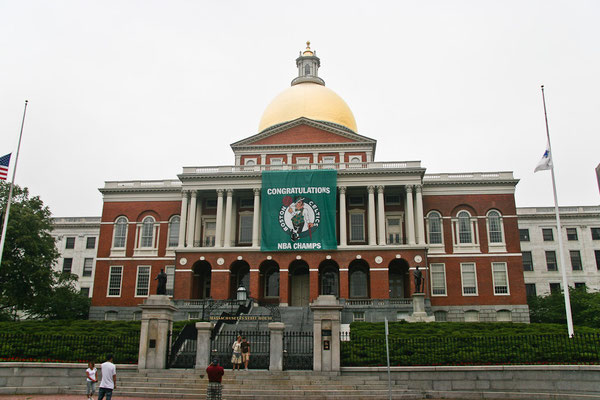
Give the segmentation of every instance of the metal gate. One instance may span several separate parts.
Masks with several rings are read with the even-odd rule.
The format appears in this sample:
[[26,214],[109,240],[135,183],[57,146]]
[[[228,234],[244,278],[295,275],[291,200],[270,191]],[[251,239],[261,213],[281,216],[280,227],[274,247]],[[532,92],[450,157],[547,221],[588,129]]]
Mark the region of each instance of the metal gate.
[[313,370],[313,331],[308,332],[284,332],[283,359],[283,370]]
[[197,340],[197,331],[194,323],[184,325],[184,328],[179,332],[169,333],[167,343],[172,344],[167,347],[167,368],[194,368],[196,360]]
[[250,345],[250,350],[249,369],[268,369],[270,362],[270,331],[250,331],[246,332],[226,331],[221,331],[215,339],[211,341],[211,358],[218,358],[219,364],[225,368],[232,368],[231,358],[233,353],[232,346],[236,340],[238,335],[245,337]]

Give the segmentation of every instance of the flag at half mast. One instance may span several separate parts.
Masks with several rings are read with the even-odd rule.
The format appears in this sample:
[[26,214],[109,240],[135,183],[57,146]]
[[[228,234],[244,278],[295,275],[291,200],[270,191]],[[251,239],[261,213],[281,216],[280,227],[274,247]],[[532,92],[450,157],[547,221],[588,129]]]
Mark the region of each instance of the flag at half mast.
[[552,159],[549,144],[548,144],[542,158],[538,163],[535,169],[534,168],[534,173],[543,170],[548,170],[552,168]]
[[10,159],[12,153],[10,153],[1,157],[0,158],[0,180],[7,180]]

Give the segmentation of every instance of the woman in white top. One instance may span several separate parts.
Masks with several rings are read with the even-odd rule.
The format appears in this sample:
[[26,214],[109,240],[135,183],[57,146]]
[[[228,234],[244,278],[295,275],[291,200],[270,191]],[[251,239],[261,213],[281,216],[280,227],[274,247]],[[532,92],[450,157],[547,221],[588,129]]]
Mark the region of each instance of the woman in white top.
[[95,393],[95,386],[97,382],[97,370],[94,362],[90,361],[86,370],[86,378],[87,392],[86,390],[88,400],[92,400]]
[[233,365],[233,369],[232,370],[238,369],[239,370],[242,363],[241,342],[242,341],[241,336],[237,336],[237,340],[232,344],[233,353],[231,361]]

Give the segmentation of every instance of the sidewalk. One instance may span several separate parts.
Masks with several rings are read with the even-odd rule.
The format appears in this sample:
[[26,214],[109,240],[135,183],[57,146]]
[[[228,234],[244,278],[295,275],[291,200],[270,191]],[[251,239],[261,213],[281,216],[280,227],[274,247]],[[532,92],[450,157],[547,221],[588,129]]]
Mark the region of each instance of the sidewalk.
[[[58,394],[56,395],[0,395],[0,400],[84,400],[86,399],[85,395],[70,395]],[[114,392],[113,399],[117,400],[139,400],[143,397],[123,397],[119,395],[117,391]],[[152,400],[182,400],[178,399],[163,397],[165,398],[152,398]],[[97,393],[94,397],[94,399],[97,399]]]

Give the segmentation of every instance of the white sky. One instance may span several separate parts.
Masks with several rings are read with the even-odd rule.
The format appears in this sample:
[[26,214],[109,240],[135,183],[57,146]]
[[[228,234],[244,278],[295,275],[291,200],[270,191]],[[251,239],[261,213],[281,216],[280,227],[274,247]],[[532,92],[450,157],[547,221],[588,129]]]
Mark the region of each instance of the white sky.
[[264,107],[296,77],[295,59],[308,39],[321,59],[320,77],[349,104],[354,113],[360,133],[378,140],[376,160],[421,160],[428,173],[512,170],[520,180],[516,195],[518,207],[553,205],[550,172],[532,173],[546,146],[540,84],[545,86],[560,205],[591,205],[600,203],[594,168],[600,163],[598,122],[600,81],[600,1],[299,1],[36,1],[0,0],[0,156],[16,149],[25,98],[29,104],[16,182],[41,196],[56,216],[92,216],[101,214],[102,200],[98,189],[105,180],[174,179],[184,166],[233,164],[234,160],[229,144],[256,133]]

